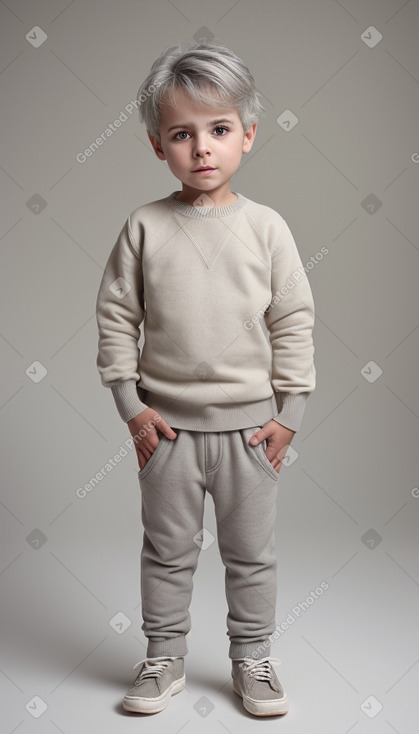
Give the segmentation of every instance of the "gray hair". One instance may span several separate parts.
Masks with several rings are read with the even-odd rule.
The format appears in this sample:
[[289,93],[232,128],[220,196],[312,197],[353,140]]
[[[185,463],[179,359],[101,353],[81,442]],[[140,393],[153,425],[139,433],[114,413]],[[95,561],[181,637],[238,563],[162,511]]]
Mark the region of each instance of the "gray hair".
[[259,101],[254,79],[245,63],[229,48],[215,43],[197,43],[188,48],[182,43],[166,47],[152,65],[150,72],[138,91],[137,98],[139,109],[140,121],[145,123],[147,130],[160,141],[159,127],[161,116],[161,106],[162,100],[174,104],[173,91],[180,88],[187,92],[195,103],[216,107],[235,107],[245,132],[265,113],[265,109]]

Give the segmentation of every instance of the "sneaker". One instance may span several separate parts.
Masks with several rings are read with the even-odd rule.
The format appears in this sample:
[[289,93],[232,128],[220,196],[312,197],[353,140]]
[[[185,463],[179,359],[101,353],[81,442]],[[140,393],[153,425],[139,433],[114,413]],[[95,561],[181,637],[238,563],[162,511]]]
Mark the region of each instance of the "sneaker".
[[271,664],[273,662],[282,662],[277,659],[268,657],[258,660],[248,657],[241,659],[232,659],[232,668],[233,689],[243,700],[244,707],[249,713],[259,716],[286,714],[289,709],[289,700],[281,685]]
[[156,713],[162,711],[169,704],[171,696],[183,690],[185,686],[184,663],[184,658],[158,657],[160,658],[148,658],[135,664],[133,669],[143,664],[132,687],[128,690],[123,699],[123,708],[128,711],[142,713]]

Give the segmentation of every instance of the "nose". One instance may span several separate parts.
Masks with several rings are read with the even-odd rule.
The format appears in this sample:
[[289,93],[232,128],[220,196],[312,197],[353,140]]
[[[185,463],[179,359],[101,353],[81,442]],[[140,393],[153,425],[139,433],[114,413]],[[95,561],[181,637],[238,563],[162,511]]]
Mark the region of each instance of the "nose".
[[206,133],[196,134],[193,152],[195,156],[203,156],[210,153],[210,148],[207,137]]

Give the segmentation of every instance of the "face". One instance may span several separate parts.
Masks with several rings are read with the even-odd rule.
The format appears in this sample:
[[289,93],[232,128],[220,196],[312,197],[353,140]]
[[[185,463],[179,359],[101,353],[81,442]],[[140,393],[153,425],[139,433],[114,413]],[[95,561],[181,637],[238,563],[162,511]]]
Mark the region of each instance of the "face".
[[[177,197],[191,205],[203,192],[212,198],[215,206],[221,206],[233,203],[238,198],[230,191],[230,180],[239,167],[242,154],[251,150],[258,123],[254,123],[248,131],[244,131],[238,114],[235,108],[197,106],[183,90],[175,89],[174,96],[175,107],[165,103],[161,104],[160,141],[148,132],[149,138],[159,159],[166,160],[171,171],[183,184],[182,194]],[[210,171],[200,173],[197,169],[210,166]]]

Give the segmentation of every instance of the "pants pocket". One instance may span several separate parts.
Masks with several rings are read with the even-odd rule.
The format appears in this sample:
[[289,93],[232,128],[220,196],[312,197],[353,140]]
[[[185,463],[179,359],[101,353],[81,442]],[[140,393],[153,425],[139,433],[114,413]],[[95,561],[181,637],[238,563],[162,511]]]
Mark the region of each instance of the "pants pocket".
[[140,480],[149,474],[159,461],[161,461],[170,441],[164,434],[161,434],[158,445],[144,467],[138,471],[138,477]]
[[255,447],[248,443],[250,437],[259,429],[263,426],[255,426],[250,428],[244,429],[248,449],[250,453],[258,463],[269,475],[272,479],[278,480],[279,475],[269,460],[265,452],[267,444],[266,439]]

